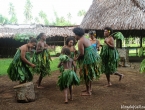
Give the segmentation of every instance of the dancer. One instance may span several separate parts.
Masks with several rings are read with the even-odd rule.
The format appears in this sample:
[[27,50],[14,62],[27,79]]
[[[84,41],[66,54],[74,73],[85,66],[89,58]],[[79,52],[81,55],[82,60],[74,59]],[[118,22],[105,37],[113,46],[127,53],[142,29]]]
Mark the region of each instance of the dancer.
[[[59,58],[60,58],[60,62],[58,66],[59,69],[60,67],[60,72],[63,73],[59,76],[58,85],[59,86],[61,91],[64,91],[65,101],[65,103],[68,103],[68,91],[69,89],[70,96],[70,100],[73,100],[72,93],[72,85],[79,85],[80,80],[79,79],[75,72],[76,72],[76,67],[74,63],[72,58],[70,58],[70,50],[67,48],[63,48],[62,53]],[[73,70],[72,68],[74,67],[75,69]]]

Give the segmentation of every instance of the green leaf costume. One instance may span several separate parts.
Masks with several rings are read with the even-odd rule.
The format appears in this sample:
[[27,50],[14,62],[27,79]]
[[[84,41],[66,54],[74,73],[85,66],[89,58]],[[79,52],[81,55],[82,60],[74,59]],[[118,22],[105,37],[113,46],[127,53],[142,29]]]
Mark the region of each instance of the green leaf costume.
[[51,59],[49,51],[46,49],[45,48],[42,52],[37,54],[35,53],[34,57],[33,55],[32,63],[33,63],[37,66],[33,69],[33,73],[34,72],[39,74],[42,73],[42,77],[47,76],[45,75],[50,75],[50,71],[51,71],[50,67],[50,63]]
[[[70,86],[75,85],[79,85],[80,81],[80,80],[77,75],[73,70],[69,69],[64,69],[63,64],[60,68],[60,72],[63,73],[57,78],[59,78],[57,83],[61,91],[64,90],[64,89],[69,87]],[[59,60],[60,58],[60,61],[64,63],[69,62],[70,58],[66,55],[60,55]]]
[[116,48],[114,49],[111,48],[107,45],[103,45],[100,55],[102,60],[102,67],[101,65],[102,69],[102,72],[106,74],[114,74],[112,73],[116,72],[118,64],[119,59],[119,55],[117,49]]
[[80,75],[81,79],[83,79],[88,82],[88,81],[92,81],[94,79],[92,78],[99,79],[101,72],[101,59],[99,55],[93,47],[94,46],[90,46],[86,48],[85,48],[84,52],[84,56],[83,58],[78,60],[78,62],[80,70]]
[[[29,69],[28,65],[24,62],[21,60],[21,52],[19,48],[14,56],[13,60],[9,66],[8,70],[7,71],[7,72],[9,76],[12,81],[21,81],[19,82],[28,81],[32,81],[33,77],[33,76],[30,70]],[[30,52],[26,52],[26,55],[25,56],[28,61],[30,61]]]

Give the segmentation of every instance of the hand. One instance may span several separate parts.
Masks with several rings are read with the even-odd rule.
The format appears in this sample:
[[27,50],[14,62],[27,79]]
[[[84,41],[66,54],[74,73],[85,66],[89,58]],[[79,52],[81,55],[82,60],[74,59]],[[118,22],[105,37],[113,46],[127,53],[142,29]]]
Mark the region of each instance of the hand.
[[33,68],[37,66],[34,64],[29,65]]
[[76,57],[75,56],[74,61],[77,61],[78,59],[78,57]]

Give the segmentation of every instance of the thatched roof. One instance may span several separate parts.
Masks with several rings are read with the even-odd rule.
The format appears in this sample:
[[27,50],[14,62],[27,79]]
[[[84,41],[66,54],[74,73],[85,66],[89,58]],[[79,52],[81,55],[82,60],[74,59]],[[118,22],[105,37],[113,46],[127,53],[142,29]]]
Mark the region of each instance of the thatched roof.
[[61,36],[62,37],[74,36],[73,31],[72,33],[72,29],[76,26],[51,26],[47,27],[39,25],[3,25],[5,26],[0,26],[0,37],[12,37],[16,34],[18,34],[33,33],[37,35],[42,32],[45,33],[46,33],[47,37]]
[[86,29],[102,30],[107,26],[111,27],[115,30],[140,30],[145,29],[145,0],[93,0],[92,4],[90,7],[83,20],[81,23],[80,27]]

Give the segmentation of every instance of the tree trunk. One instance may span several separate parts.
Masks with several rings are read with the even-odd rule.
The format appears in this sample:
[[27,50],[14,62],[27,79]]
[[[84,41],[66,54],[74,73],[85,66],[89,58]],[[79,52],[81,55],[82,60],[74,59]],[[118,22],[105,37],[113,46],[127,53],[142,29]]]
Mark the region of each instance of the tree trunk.
[[32,82],[28,82],[28,83],[21,84],[16,86],[14,86],[14,89],[16,93],[16,100],[19,102],[30,102],[35,100],[35,97],[34,86]]

